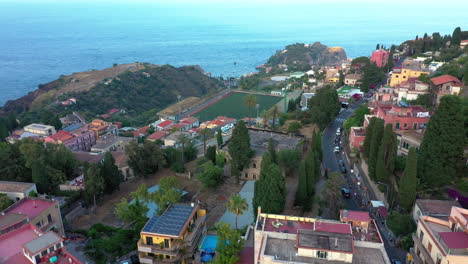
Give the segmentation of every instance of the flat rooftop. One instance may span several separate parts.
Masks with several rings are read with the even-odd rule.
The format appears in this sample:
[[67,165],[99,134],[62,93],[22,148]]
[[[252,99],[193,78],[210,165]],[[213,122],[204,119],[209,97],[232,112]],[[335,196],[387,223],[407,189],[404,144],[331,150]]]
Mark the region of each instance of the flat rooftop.
[[353,253],[353,238],[351,234],[333,233],[320,231],[306,230],[298,230],[298,243],[297,247],[305,248],[310,249],[317,249],[331,251],[337,251],[349,253]]
[[10,207],[6,213],[8,214],[11,213],[17,213],[27,215],[30,220],[32,220],[33,219],[39,215],[46,209],[53,205],[55,203],[52,201],[43,200],[27,198],[19,201]]
[[439,215],[442,216],[449,216],[451,211],[452,206],[460,207],[460,205],[457,201],[443,200],[416,199],[416,203],[421,211],[422,216],[423,215],[435,216]]
[[2,230],[8,227],[16,224],[21,222],[27,218],[27,216],[23,214],[15,213],[9,213],[3,216],[0,215],[0,230]]
[[14,192],[23,193],[36,184],[34,183],[22,182],[4,181],[0,181],[0,192]]
[[44,250],[49,248],[54,245],[61,242],[62,240],[57,234],[52,231],[51,231],[44,234],[36,239],[24,244],[24,248],[28,250],[33,255]]
[[[39,237],[37,229],[33,225],[29,224],[10,232],[4,235],[0,236],[0,263],[12,263],[10,264],[28,263],[22,252],[23,245]],[[26,260],[26,262],[23,261]]]
[[290,137],[289,135],[280,133],[272,132],[268,131],[260,130],[249,129],[249,133],[251,146],[256,152],[256,155],[262,155],[268,149],[268,145],[270,138],[273,140],[276,149],[295,149],[296,147],[302,139],[298,137]]

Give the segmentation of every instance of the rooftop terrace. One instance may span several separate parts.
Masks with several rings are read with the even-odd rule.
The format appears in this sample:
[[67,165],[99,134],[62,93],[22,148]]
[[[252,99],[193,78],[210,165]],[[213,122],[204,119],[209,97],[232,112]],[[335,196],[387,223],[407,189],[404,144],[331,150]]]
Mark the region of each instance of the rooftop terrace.
[[6,213],[18,213],[22,214],[27,215],[30,220],[34,219],[36,217],[42,213],[40,212],[42,212],[54,204],[54,202],[52,201],[40,199],[26,198],[24,198],[5,210]]
[[1,236],[0,237],[0,263],[13,263],[17,264],[24,263],[30,263],[21,260],[26,260],[22,252],[23,245],[39,237],[39,230],[31,224],[28,224],[18,229]]
[[337,251],[349,253],[353,253],[353,239],[351,234],[335,233],[325,232],[321,231],[305,230],[298,230],[298,242],[297,247],[309,249],[315,249],[331,251]]

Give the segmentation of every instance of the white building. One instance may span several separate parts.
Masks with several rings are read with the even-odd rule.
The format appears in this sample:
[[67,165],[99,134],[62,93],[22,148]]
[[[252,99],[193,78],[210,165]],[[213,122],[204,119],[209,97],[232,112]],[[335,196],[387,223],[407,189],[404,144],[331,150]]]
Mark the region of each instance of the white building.
[[9,198],[15,201],[18,201],[26,197],[28,197],[30,192],[33,191],[37,193],[36,184],[34,183],[20,182],[4,181],[0,181],[0,193],[6,194],[8,198]]

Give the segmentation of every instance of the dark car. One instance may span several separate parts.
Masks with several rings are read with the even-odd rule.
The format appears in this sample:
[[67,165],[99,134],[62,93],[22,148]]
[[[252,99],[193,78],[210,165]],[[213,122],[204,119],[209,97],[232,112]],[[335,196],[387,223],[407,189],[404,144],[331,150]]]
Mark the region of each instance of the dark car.
[[339,160],[339,165],[341,173],[346,173],[347,171],[346,167],[343,161],[341,160]]
[[345,188],[343,188],[342,187],[341,192],[343,196],[343,197],[348,198],[350,198],[350,193],[349,189]]

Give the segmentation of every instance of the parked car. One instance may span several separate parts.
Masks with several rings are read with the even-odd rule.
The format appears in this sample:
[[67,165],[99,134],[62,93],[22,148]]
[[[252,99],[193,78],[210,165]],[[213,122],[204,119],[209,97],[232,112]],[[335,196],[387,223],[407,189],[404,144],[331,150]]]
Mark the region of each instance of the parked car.
[[350,193],[349,189],[345,188],[343,188],[342,187],[341,192],[343,196],[343,197],[348,198],[350,198]]
[[339,164],[340,170],[344,175],[347,171],[346,166],[342,160],[339,160]]
[[340,151],[340,147],[339,146],[335,146],[334,148],[334,152],[337,153],[341,152]]
[[402,264],[402,262],[401,261],[396,259],[392,259],[391,262],[393,264]]

